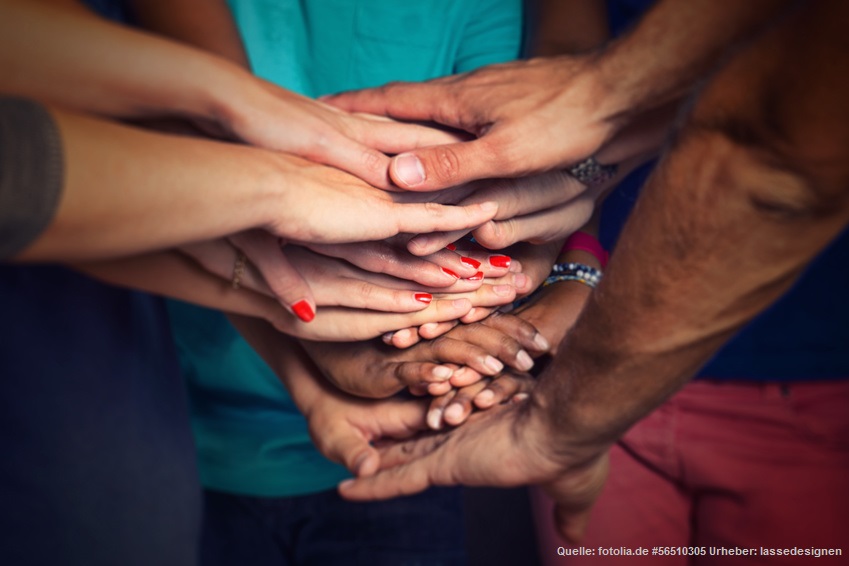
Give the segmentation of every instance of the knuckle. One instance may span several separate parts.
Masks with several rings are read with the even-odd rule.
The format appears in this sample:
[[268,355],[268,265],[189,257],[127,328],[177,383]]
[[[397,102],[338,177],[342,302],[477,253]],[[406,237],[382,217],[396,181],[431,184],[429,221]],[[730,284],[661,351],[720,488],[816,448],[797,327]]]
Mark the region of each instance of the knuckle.
[[461,162],[459,157],[453,148],[446,146],[440,146],[433,149],[430,169],[438,182],[445,184],[451,184],[460,177],[461,171]]

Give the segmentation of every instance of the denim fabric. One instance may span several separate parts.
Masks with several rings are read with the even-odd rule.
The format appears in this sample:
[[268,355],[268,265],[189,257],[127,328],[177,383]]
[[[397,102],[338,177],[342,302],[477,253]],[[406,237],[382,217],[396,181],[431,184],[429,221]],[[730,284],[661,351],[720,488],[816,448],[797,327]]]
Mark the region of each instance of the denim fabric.
[[257,498],[207,491],[205,495],[205,523],[203,529],[202,566],[357,566],[460,566],[466,564],[461,488],[434,488],[421,494],[382,502],[355,503],[344,500],[333,490],[302,496],[282,498]]

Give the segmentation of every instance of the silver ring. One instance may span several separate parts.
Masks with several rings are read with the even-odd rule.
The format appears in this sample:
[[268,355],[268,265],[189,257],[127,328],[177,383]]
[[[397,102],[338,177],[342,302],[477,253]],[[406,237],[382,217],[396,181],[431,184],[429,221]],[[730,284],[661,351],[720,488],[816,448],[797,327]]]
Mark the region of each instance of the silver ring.
[[618,164],[608,165],[602,165],[592,156],[583,161],[574,165],[567,169],[568,173],[570,174],[580,182],[589,187],[600,185],[605,183],[617,175],[618,169]]

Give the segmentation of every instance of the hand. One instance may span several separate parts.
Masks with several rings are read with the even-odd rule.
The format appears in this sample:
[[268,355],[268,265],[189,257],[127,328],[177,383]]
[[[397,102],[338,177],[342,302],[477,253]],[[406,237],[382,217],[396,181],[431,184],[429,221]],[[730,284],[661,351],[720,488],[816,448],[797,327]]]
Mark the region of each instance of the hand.
[[[230,238],[192,244],[180,249],[207,270],[228,282],[232,280],[234,266],[240,250],[246,256],[239,282],[240,286],[275,298],[305,322],[312,320],[312,316],[305,318],[301,315],[305,304],[311,308],[307,313],[314,316],[316,307],[338,306],[401,313],[424,309],[433,300],[433,294],[408,282],[361,270],[347,262],[314,253],[300,246],[290,245],[282,251],[279,240],[262,231],[253,231],[236,235]],[[479,287],[481,282],[476,282],[472,287]],[[315,299],[310,288],[315,289]]]
[[342,497],[354,500],[376,500],[417,493],[431,486],[459,485],[511,487],[529,484],[543,484],[555,503],[556,523],[562,535],[571,542],[579,542],[584,530],[590,509],[600,493],[607,474],[607,446],[588,443],[551,430],[532,402],[526,401],[497,407],[472,415],[464,425],[444,432],[423,434],[408,440],[389,443],[379,449],[379,473],[342,482],[339,487]]
[[534,381],[532,377],[526,374],[522,375],[506,372],[492,378],[485,378],[470,385],[451,389],[446,393],[435,398],[431,401],[427,416],[428,427],[434,430],[440,430],[444,424],[455,426],[459,425],[466,421],[474,409],[486,410],[505,402],[517,402],[528,398],[527,392],[532,388]]
[[[386,274],[402,279],[437,288],[452,286],[452,289],[457,289],[456,283],[482,274],[486,278],[500,277],[506,274],[510,266],[510,258],[499,254],[492,254],[479,248],[466,250],[457,253],[443,246],[425,255],[419,254],[413,255],[405,248],[412,236],[404,234],[386,240],[370,242],[359,242],[347,244],[310,244],[309,248],[319,253],[343,259],[367,271]],[[472,290],[474,286],[463,289]],[[480,285],[480,277],[476,282]]]
[[[484,279],[483,285],[472,293],[450,295],[446,292],[452,292],[463,284],[462,280],[444,291],[434,290],[435,296],[441,298],[451,298],[468,297],[473,303],[473,308],[466,314],[454,321],[430,322],[420,326],[400,329],[384,334],[382,338],[385,344],[401,349],[408,348],[423,339],[429,340],[442,336],[460,323],[470,324],[481,321],[492,314],[499,307],[505,307],[515,301],[517,297],[530,293],[534,288],[532,280],[521,272],[522,266],[520,262],[511,260],[510,270],[505,276],[492,279]],[[503,255],[495,257],[509,258]],[[547,275],[549,266],[545,266]]]
[[494,217],[497,212],[496,203],[485,203],[461,207],[449,206],[432,203],[412,203],[403,201],[402,193],[390,193],[376,188],[345,172],[284,154],[265,152],[264,156],[274,164],[274,173],[265,178],[267,198],[255,203],[265,221],[259,226],[290,242],[303,243],[338,243],[382,240],[403,233],[426,233],[438,230],[459,230],[479,226]]
[[365,397],[388,397],[407,387],[426,389],[430,386],[445,384],[449,386],[454,379],[454,369],[463,365],[478,376],[465,375],[461,384],[469,384],[483,376],[495,376],[504,369],[505,364],[520,371],[528,371],[533,365],[531,354],[538,355],[547,350],[548,344],[532,326],[511,315],[496,315],[474,328],[461,326],[450,333],[435,340],[424,342],[407,350],[390,349],[377,342],[334,343],[306,341],[302,344],[315,363],[335,386],[352,394]]
[[251,76],[250,85],[241,89],[240,101],[230,107],[231,112],[223,116],[223,127],[236,138],[257,146],[294,154],[316,162],[336,167],[359,177],[371,185],[385,189],[391,188],[388,173],[390,159],[387,155],[417,147],[458,141],[458,136],[443,130],[412,124],[403,124],[382,117],[346,113],[321,102],[307,98]]
[[307,420],[310,435],[319,451],[330,460],[343,464],[355,475],[366,476],[374,473],[379,465],[379,455],[372,442],[386,438],[406,438],[423,429],[426,405],[423,400],[393,398],[382,400],[366,399],[350,395],[324,382],[321,376],[315,375],[305,381],[302,386],[313,387],[318,391],[310,402],[299,406]]
[[422,84],[394,83],[375,89],[345,93],[323,99],[342,109],[383,115],[406,120],[431,121],[465,131],[475,136],[472,141],[429,147],[403,153],[393,158],[390,170],[392,180],[400,187],[410,190],[431,191],[482,178],[515,177],[568,166],[595,154],[621,126],[619,117],[624,111],[614,89],[598,78],[591,56],[581,55],[531,60],[490,66],[470,73],[438,79]]

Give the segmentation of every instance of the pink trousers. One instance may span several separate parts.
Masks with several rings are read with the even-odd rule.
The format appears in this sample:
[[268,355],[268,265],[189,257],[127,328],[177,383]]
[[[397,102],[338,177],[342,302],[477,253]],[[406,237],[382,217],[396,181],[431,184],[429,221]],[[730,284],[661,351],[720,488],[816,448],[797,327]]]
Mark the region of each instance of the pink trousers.
[[[587,534],[581,545],[587,549],[647,549],[649,556],[642,558],[617,555],[567,556],[553,530],[550,501],[535,489],[533,498],[544,564],[595,565],[638,563],[668,565],[849,564],[849,379],[831,382],[801,382],[789,385],[699,380],[693,382],[630,430],[611,451],[610,477],[592,514]],[[842,556],[815,558],[816,549],[841,549]],[[704,550],[673,551],[674,555],[650,555],[654,547]]]

